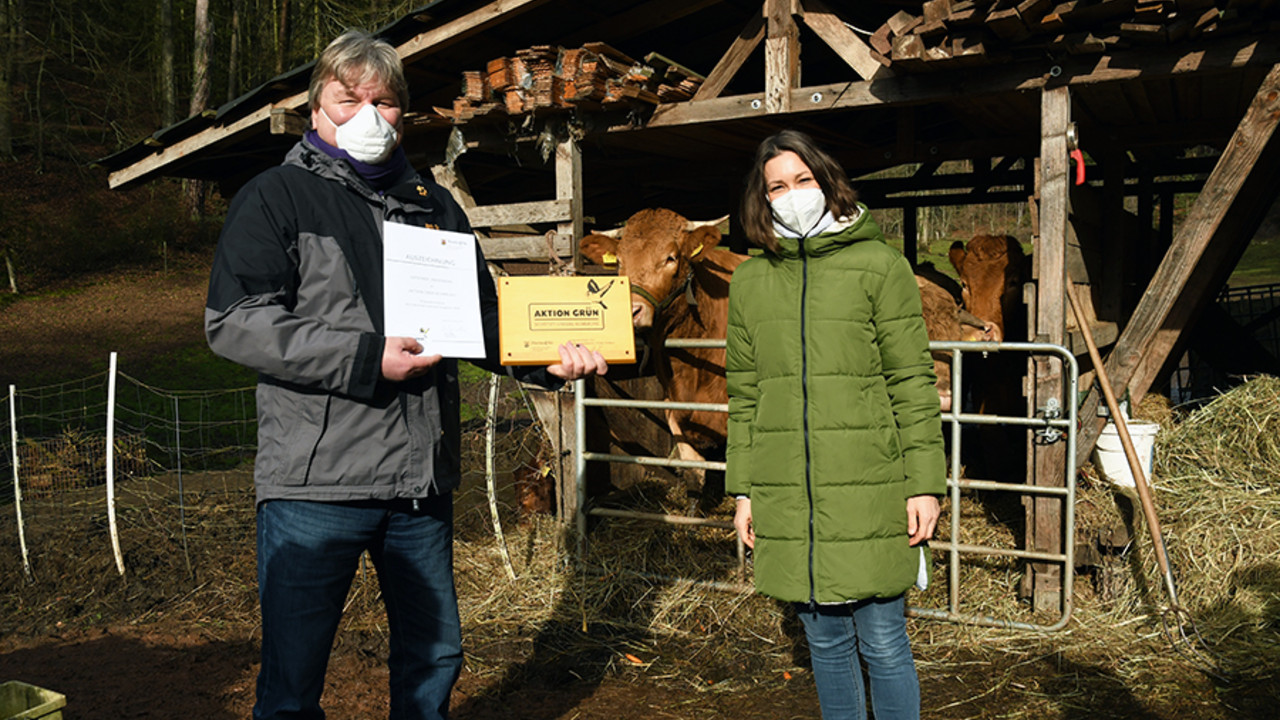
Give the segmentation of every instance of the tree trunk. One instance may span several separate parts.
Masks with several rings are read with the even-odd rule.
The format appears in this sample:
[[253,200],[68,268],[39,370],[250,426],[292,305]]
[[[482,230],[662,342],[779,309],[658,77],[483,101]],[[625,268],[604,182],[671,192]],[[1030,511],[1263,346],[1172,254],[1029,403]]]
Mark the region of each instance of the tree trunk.
[[[192,90],[189,116],[194,116],[202,112],[208,107],[210,92],[209,72],[211,48],[211,26],[209,20],[209,0],[196,0],[194,22],[195,27]],[[186,186],[188,207],[193,218],[203,217],[205,184],[202,180],[188,180]]]
[[11,78],[14,65],[14,56],[16,52],[14,26],[12,16],[16,0],[0,0],[0,162],[13,157],[12,131]]
[[240,90],[238,80],[240,57],[240,14],[241,0],[231,0],[231,11],[227,77],[227,101],[238,97]]
[[286,65],[286,58],[289,53],[290,43],[289,10],[290,0],[279,0],[277,32],[277,51],[275,71],[277,75],[283,73]]
[[45,72],[45,62],[47,55],[42,53],[37,73],[35,88],[35,100],[32,106],[36,120],[36,131],[35,144],[36,154],[34,167],[37,172],[43,172],[44,144],[44,114],[42,108],[43,81]]
[[196,0],[194,22],[194,42],[192,96],[188,115],[193,116],[205,110],[209,103],[210,91],[209,72],[211,49],[211,28],[209,20],[209,0]]
[[159,31],[161,43],[160,78],[162,124],[167,127],[177,122],[177,110],[175,70],[174,30],[172,0],[160,0],[160,24]]

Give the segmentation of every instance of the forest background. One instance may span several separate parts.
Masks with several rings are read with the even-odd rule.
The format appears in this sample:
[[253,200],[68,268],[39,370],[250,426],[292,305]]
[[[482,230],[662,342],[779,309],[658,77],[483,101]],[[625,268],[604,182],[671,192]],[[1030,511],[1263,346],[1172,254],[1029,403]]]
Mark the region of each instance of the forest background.
[[226,205],[215,187],[165,178],[127,192],[109,191],[106,172],[93,162],[139,141],[158,129],[231,100],[283,72],[313,60],[327,42],[350,26],[373,30],[405,14],[423,2],[384,0],[0,0],[0,256],[5,264],[0,309],[22,295],[64,289],[105,273],[139,267],[180,267],[207,262]]

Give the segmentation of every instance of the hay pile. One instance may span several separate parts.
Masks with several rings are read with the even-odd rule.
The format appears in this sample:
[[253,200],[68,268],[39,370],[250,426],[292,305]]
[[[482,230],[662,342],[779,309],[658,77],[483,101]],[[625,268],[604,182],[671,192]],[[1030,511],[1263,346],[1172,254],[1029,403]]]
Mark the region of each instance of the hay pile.
[[[732,530],[666,525],[611,518],[592,523],[585,567],[568,559],[577,550],[571,532],[555,520],[543,517],[509,529],[505,538],[518,578],[508,580],[489,527],[483,527],[477,511],[460,517],[455,569],[467,642],[468,670],[497,681],[490,691],[496,696],[527,682],[555,684],[619,674],[637,674],[703,690],[740,690],[787,672],[802,672],[794,655],[803,633],[784,605],[757,595],[747,586],[737,593],[692,582],[699,579],[732,586],[739,578]],[[637,484],[612,503],[652,512],[679,512],[683,503],[681,488],[654,478]],[[727,518],[731,500],[714,512]]]
[[1155,472],[1157,501],[1175,571],[1181,601],[1196,617],[1200,630],[1231,675],[1248,678],[1280,678],[1280,536],[1280,378],[1260,377],[1241,385],[1162,431],[1157,440]]

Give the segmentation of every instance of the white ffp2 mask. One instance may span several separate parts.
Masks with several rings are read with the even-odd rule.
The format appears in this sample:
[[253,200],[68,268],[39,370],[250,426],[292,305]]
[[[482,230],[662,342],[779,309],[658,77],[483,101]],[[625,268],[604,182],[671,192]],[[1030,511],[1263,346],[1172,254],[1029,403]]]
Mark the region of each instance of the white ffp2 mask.
[[341,125],[336,124],[321,107],[320,112],[335,128],[336,146],[361,162],[372,164],[379,164],[385,161],[394,149],[398,140],[396,130],[370,103],[362,106],[358,112]]
[[820,188],[795,188],[771,201],[772,210],[777,221],[800,236],[807,236],[818,224],[827,211],[825,195]]

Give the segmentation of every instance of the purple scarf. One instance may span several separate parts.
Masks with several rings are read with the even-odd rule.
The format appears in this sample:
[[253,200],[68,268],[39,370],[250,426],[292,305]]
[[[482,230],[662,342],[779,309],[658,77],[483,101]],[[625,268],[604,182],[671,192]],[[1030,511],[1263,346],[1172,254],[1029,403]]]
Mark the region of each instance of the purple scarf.
[[380,192],[385,191],[399,182],[410,168],[408,160],[402,146],[398,146],[383,164],[377,165],[366,163],[355,159],[345,151],[325,142],[314,129],[306,133],[305,138],[311,145],[333,158],[347,161],[372,188]]

